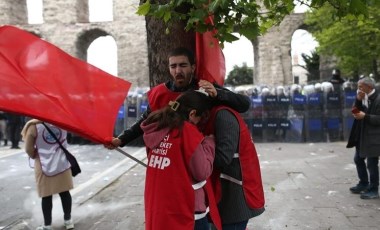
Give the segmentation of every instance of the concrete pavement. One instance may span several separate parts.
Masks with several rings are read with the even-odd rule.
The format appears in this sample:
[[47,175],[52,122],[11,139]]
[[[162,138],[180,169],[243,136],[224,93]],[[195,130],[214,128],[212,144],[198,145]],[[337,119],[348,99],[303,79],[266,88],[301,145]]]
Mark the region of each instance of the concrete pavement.
[[[331,143],[300,144],[280,143],[256,143],[257,150],[260,155],[261,166],[266,199],[266,211],[260,216],[249,221],[248,229],[268,229],[272,230],[289,229],[294,230],[317,229],[325,230],[340,229],[358,229],[363,230],[380,229],[380,200],[363,200],[357,195],[349,193],[349,187],[357,183],[356,169],[353,163],[353,149],[345,149],[345,142],[335,142]],[[145,168],[137,164],[136,166],[116,180],[108,187],[95,196],[84,205],[98,204],[97,209],[99,214],[88,217],[78,217],[76,221],[77,229],[144,229],[143,195]]]
[[20,149],[11,149],[11,144],[9,140],[7,146],[2,145],[4,144],[3,140],[1,140],[0,143],[0,155],[3,156],[14,154],[20,152],[25,152],[24,149],[24,142],[22,141],[19,142],[19,145]]
[[[298,144],[286,143],[257,143],[256,147],[259,155],[266,199],[266,211],[260,216],[250,220],[248,226],[249,230],[269,229],[274,230],[288,229],[293,230],[316,229],[327,230],[350,229],[371,230],[380,229],[380,200],[362,200],[358,195],[349,193],[349,187],[357,183],[356,169],[353,163],[353,154],[354,150],[345,148],[345,142],[333,142],[331,143]],[[125,172],[84,202],[74,204],[73,213],[76,229],[95,230],[111,229],[120,230],[144,230],[144,215],[143,196],[144,190],[145,168],[138,164],[136,164]],[[53,229],[64,229],[58,225]]]

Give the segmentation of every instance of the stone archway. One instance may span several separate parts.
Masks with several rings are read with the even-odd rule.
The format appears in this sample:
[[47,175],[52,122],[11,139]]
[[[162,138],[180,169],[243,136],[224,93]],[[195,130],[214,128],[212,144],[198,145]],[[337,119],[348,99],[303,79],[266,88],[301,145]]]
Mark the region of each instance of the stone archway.
[[293,33],[298,29],[305,29],[304,21],[305,17],[305,13],[295,13],[285,17],[279,26],[273,28],[263,36],[258,37],[258,39],[252,42],[254,47],[254,84],[258,85],[262,84],[271,85],[287,85],[293,83],[291,53],[291,41]]
[[76,49],[76,56],[79,58],[83,60],[87,60],[87,50],[91,43],[96,39],[100,37],[110,35],[110,34],[103,30],[98,28],[97,28],[86,31],[82,31],[82,32],[77,38],[76,45],[75,43]]

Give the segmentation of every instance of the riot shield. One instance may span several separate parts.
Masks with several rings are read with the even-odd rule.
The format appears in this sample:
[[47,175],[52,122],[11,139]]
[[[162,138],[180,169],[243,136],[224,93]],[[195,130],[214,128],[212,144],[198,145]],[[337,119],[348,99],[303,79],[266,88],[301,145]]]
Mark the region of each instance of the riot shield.
[[305,124],[305,137],[307,142],[322,142],[326,141],[324,133],[323,122],[323,95],[322,91],[320,87],[315,87],[307,93],[307,108]]
[[286,141],[288,142],[292,142],[299,143],[304,142],[304,122],[305,114],[306,96],[301,94],[301,87],[299,86],[295,86],[297,87],[293,87],[293,90],[291,99],[291,103],[288,116],[290,124],[290,127],[286,134]]
[[262,99],[261,95],[255,95],[251,96],[251,113],[252,117],[251,121],[252,131],[252,137],[255,143],[256,142],[263,142],[263,117],[262,119],[263,113],[263,106]]
[[324,91],[326,99],[325,100],[325,125],[327,133],[327,139],[329,142],[340,141],[343,139],[342,124],[342,107],[341,96],[339,92],[334,91],[332,87],[330,88],[326,88],[326,90]]
[[345,87],[344,90],[344,100],[342,116],[343,116],[343,139],[347,141],[349,137],[351,129],[354,119],[352,115],[351,109],[354,104],[356,97],[356,89],[353,87]]
[[279,122],[278,127],[276,133],[277,140],[280,142],[284,142],[286,137],[286,134],[290,127],[290,123],[288,117],[290,102],[290,98],[285,90],[286,89],[282,86],[278,86],[277,89],[277,109],[278,109],[277,113]]
[[276,133],[278,126],[279,121],[278,118],[278,107],[277,96],[273,94],[269,93],[268,94],[264,94],[262,95],[263,107],[263,123],[264,127],[263,132],[263,138],[264,142],[272,142],[277,141],[276,134]]

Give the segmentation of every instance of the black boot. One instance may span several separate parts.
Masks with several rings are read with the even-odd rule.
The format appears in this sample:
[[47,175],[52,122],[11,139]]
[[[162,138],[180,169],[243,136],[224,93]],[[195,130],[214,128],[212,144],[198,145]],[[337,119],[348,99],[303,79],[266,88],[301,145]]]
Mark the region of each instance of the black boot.
[[378,199],[379,197],[378,187],[370,187],[368,190],[361,194],[360,198],[363,199]]
[[4,141],[4,146],[7,146],[8,142],[8,140],[6,138]]

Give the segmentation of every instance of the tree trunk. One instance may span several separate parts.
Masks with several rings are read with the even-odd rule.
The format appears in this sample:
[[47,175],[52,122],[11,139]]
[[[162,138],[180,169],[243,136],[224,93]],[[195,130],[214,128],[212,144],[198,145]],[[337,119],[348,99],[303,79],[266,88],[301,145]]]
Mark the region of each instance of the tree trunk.
[[377,59],[374,58],[372,61],[372,65],[374,77],[375,80],[378,81],[380,80],[379,76],[377,63]]
[[[177,47],[185,47],[195,52],[195,33],[192,31],[186,32],[184,28],[185,28],[185,23],[181,21],[174,23],[169,27],[170,33],[166,34],[166,26],[163,22],[152,17],[147,16],[146,21],[147,39],[149,71],[149,76],[150,86],[152,87],[158,84],[166,81],[170,79],[168,64],[168,55],[171,50]],[[168,2],[167,0],[159,2]]]

